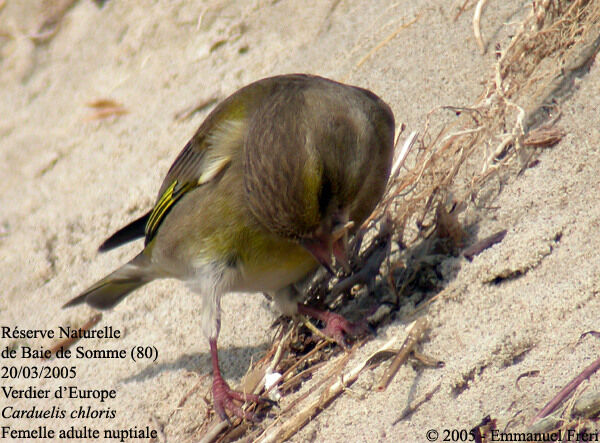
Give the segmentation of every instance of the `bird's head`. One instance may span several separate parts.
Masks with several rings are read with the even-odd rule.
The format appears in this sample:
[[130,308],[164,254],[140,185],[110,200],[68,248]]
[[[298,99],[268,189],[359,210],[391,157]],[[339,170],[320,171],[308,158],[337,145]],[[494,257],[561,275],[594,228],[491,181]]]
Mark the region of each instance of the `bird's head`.
[[317,261],[331,271],[332,255],[344,267],[348,267],[347,256],[348,235],[368,217],[383,194],[391,166],[393,151],[394,119],[389,107],[369,91],[326,81],[318,87],[295,90],[289,86],[273,96],[251,119],[245,144],[244,165],[244,184],[247,201],[254,215],[272,233],[298,243],[311,253]]

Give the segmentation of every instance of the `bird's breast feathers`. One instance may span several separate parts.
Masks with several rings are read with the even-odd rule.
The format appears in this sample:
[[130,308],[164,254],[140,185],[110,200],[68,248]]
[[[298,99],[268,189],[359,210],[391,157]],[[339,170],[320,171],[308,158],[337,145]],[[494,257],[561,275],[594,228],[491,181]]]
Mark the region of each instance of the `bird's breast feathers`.
[[317,267],[317,263],[309,253],[298,245],[290,243],[287,250],[274,248],[264,254],[256,255],[252,260],[244,261],[240,261],[238,265],[239,274],[239,278],[236,283],[231,289],[232,292],[246,291],[251,292],[267,292],[276,291],[305,277],[309,272]]

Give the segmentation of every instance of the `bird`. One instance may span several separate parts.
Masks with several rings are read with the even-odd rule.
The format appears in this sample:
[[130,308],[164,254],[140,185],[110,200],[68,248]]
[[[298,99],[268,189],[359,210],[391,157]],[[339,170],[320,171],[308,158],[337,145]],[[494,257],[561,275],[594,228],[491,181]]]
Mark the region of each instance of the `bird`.
[[389,106],[371,91],[310,74],[288,74],[261,79],[238,90],[215,107],[176,158],[160,187],[154,207],[141,217],[116,232],[98,247],[102,253],[139,238],[144,238],[144,248],[137,256],[84,291],[62,307],[70,307],[85,303],[99,310],[111,309],[133,291],[155,279],[174,278],[183,281],[189,289],[200,296],[200,324],[209,343],[213,370],[212,388],[215,411],[224,420],[229,420],[229,414],[255,421],[256,417],[239,406],[240,401],[262,402],[265,398],[232,390],[222,376],[218,356],[217,342],[221,324],[220,298],[227,293],[263,292],[271,295],[282,312],[306,314],[326,322],[324,331],[338,340],[354,330],[354,325],[338,314],[319,310],[296,302],[291,288],[321,265],[333,273],[332,263],[347,264],[348,238],[372,212],[384,192],[390,172],[394,148],[394,116]]

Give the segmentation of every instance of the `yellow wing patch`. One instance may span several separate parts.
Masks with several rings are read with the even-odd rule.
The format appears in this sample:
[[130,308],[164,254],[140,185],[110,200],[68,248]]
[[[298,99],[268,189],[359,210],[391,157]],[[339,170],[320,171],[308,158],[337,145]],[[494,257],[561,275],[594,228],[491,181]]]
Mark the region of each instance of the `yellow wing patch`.
[[151,241],[164,218],[172,206],[187,192],[196,186],[194,183],[187,183],[176,190],[178,182],[176,179],[165,191],[162,195],[151,213],[145,228],[146,244],[147,244]]
[[240,150],[246,125],[244,120],[226,120],[219,123],[216,127],[206,138],[206,144],[202,154],[202,159],[196,165],[196,161],[190,162],[193,156],[182,156],[178,171],[173,178],[173,182],[165,189],[152,211],[145,227],[146,245],[151,242],[163,220],[175,203],[189,191],[212,181],[229,166],[236,152]]

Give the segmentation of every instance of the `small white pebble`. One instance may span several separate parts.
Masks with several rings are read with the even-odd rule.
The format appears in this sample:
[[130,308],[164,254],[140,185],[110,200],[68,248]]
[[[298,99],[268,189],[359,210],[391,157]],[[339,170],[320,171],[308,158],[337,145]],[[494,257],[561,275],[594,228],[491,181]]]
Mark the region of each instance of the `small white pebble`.
[[275,388],[269,391],[269,389],[278,383],[282,376],[282,374],[275,372],[270,372],[265,375],[265,390],[269,392],[269,398],[275,401],[278,401],[282,398],[277,388]]

